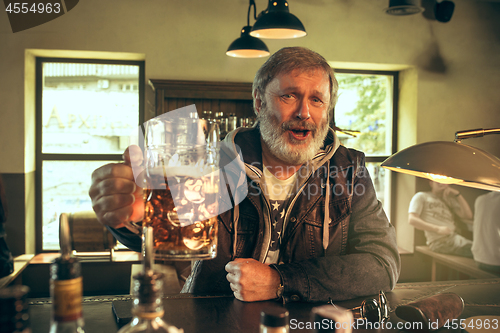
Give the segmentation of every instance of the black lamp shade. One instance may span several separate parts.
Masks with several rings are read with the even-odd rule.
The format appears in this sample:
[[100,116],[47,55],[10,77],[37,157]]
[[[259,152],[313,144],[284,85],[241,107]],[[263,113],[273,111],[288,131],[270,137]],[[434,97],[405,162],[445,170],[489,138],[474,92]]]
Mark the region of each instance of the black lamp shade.
[[288,2],[284,0],[269,0],[268,12],[260,16],[255,23],[250,33],[251,36],[260,38],[277,39],[285,39],[303,37],[307,34],[303,25],[299,19],[289,12]]
[[417,14],[425,10],[419,6],[419,0],[389,0],[389,7],[385,9],[386,13],[392,15],[400,16]]
[[226,51],[226,55],[233,57],[246,58],[255,58],[269,56],[270,53],[265,43],[259,39],[251,36],[249,34],[251,26],[246,26],[242,28],[241,36],[237,39],[232,42]]
[[452,1],[444,1],[440,2],[437,2],[435,6],[435,17],[437,21],[445,23],[450,21],[454,11],[455,5]]

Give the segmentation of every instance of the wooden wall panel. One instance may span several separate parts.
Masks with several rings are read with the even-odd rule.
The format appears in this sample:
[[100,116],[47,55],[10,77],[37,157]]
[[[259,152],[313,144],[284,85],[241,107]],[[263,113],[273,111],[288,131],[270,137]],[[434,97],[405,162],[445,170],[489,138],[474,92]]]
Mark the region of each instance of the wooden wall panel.
[[199,115],[203,117],[204,111],[212,111],[212,117],[218,112],[223,112],[223,117],[228,117],[233,114],[240,118],[254,118],[252,95],[251,94],[251,83],[211,82],[197,81],[150,80],[150,86],[155,92],[157,105],[156,107],[157,115],[189,105],[195,104]]

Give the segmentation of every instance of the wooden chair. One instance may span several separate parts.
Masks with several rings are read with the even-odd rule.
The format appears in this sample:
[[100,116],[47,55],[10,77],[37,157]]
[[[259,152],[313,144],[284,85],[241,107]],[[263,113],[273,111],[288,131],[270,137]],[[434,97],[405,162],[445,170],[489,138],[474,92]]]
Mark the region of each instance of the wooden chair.
[[110,261],[113,261],[114,250],[117,244],[116,240],[106,227],[99,223],[95,214],[93,211],[80,211],[67,214],[72,242],[72,248],[76,256],[88,259],[98,259],[109,258]]

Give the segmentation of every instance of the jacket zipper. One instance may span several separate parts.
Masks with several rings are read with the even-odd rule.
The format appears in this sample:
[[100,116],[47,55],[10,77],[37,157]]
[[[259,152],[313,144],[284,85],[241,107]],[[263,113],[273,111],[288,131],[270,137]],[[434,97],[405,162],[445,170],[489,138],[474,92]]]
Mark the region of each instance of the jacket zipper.
[[[266,222],[268,228],[270,232],[269,235],[268,240],[265,251],[264,250],[265,254],[262,258],[264,263],[267,256],[269,250],[270,244],[272,238],[270,233],[271,233],[271,227],[270,210],[270,204],[268,199],[264,194],[263,196],[264,200],[267,211],[267,215]],[[258,183],[258,185],[261,191],[263,191],[262,187],[260,183]]]
[[[313,172],[311,172],[307,179],[304,183],[299,189],[292,200],[286,213],[285,214],[285,227],[287,227],[289,222],[288,220],[289,214],[291,211],[298,197],[298,196],[302,190],[308,183],[312,177],[313,176]],[[282,253],[281,248],[279,254],[278,259],[278,263],[282,256]],[[291,230],[290,231],[290,236],[291,234],[295,229]],[[297,227],[297,226],[298,225],[294,226]]]
[[[284,222],[286,222],[285,225],[286,227],[288,224],[288,216],[292,209],[297,199],[299,194],[302,190],[308,183],[312,177],[313,173],[312,170],[307,179],[304,183],[299,189],[292,200],[292,201],[289,206],[286,213],[285,214]],[[324,153],[322,154],[326,154],[330,151],[329,150]],[[318,155],[314,157],[317,158]],[[280,257],[281,255],[281,250],[280,252]]]
[[[302,190],[308,183],[311,178],[313,173],[311,171],[311,173],[307,179],[304,183],[299,189],[290,203],[290,204],[285,214],[284,219],[284,223],[285,229],[288,227],[289,217],[291,211],[298,197]],[[278,258],[278,260],[281,256],[281,249]],[[285,235],[285,230],[283,230],[283,235]]]

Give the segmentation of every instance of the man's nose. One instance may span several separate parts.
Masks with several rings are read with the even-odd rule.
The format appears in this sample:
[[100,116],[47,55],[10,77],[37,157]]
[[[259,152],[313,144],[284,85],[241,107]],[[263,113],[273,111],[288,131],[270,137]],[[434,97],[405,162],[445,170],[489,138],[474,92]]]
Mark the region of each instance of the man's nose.
[[302,119],[300,120],[305,120],[310,118],[309,105],[307,99],[302,99],[299,104],[298,106],[297,113],[297,118]]

